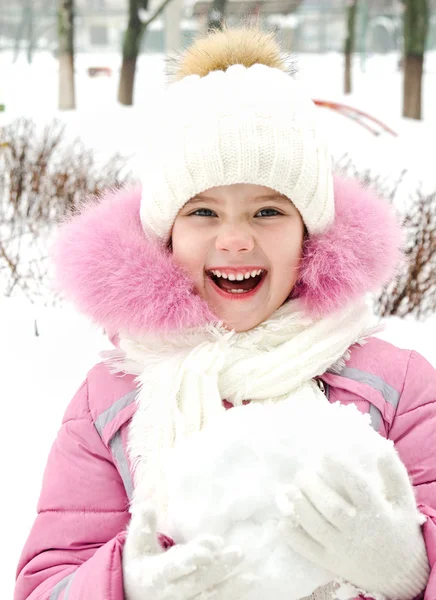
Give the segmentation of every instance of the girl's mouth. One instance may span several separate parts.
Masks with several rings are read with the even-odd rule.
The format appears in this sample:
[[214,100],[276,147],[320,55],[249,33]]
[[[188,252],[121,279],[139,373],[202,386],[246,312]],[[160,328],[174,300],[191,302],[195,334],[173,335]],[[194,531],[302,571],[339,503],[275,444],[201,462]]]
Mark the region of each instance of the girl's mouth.
[[208,270],[206,273],[213,286],[213,289],[220,295],[228,299],[247,299],[257,293],[262,285],[268,272],[263,269],[254,269],[250,271],[248,268],[245,272],[239,271],[237,273],[228,271],[222,272],[219,270]]

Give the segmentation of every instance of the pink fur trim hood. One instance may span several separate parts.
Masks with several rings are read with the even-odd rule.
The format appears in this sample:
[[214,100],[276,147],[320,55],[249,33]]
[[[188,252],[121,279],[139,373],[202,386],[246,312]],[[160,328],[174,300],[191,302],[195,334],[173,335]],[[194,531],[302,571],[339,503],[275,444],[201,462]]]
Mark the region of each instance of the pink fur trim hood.
[[[73,302],[77,308],[114,335],[121,331],[139,335],[148,331],[172,331],[200,325],[217,320],[205,302],[196,294],[188,277],[175,262],[171,254],[161,243],[145,234],[140,221],[141,189],[126,189],[108,192],[97,201],[84,205],[83,210],[61,226],[53,250],[56,284],[65,297]],[[335,178],[335,222],[325,233],[311,236],[305,243],[300,275],[292,296],[301,298],[308,313],[314,316],[322,316],[341,307],[367,292],[379,288],[392,277],[400,255],[399,249],[401,234],[395,215],[389,204],[356,182]]]

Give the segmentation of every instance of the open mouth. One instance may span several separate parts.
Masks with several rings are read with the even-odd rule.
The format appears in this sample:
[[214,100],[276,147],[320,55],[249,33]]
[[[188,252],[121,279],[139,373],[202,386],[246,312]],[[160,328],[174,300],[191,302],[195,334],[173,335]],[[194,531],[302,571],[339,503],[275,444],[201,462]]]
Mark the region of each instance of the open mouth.
[[226,295],[239,296],[245,296],[255,292],[258,290],[266,275],[267,271],[263,269],[255,269],[250,271],[234,273],[228,272],[222,272],[218,270],[210,270],[206,272],[207,275],[211,280],[216,288]]

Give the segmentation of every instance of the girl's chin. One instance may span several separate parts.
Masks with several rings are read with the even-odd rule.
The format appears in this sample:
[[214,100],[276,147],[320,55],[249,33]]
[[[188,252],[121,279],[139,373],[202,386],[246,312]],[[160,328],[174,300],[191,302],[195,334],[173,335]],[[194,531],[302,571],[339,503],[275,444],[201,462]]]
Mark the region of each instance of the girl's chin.
[[235,331],[236,333],[240,333],[249,331],[253,329],[263,321],[260,321],[253,324],[247,325],[236,324],[232,326],[229,322],[229,324],[223,323],[224,327],[228,330],[231,331]]
[[257,310],[252,308],[247,314],[247,311],[238,310],[237,307],[232,308],[226,307],[219,307],[215,305],[213,309],[214,313],[222,323],[225,328],[229,330],[234,330],[237,332],[247,331],[254,328],[268,318],[268,314],[265,314],[265,310]]

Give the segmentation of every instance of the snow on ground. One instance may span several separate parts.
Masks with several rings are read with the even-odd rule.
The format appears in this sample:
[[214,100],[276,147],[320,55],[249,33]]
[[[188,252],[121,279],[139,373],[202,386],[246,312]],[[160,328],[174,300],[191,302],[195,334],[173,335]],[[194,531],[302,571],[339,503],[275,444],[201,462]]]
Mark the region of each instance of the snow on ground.
[[[62,416],[68,403],[91,367],[99,360],[98,352],[110,345],[101,332],[69,308],[57,309],[31,306],[13,299],[3,299],[0,303],[0,329],[3,341],[0,351],[0,363],[2,367],[2,387],[4,424],[2,462],[3,486],[4,493],[1,504],[1,529],[8,541],[4,540],[0,581],[1,597],[12,598],[15,571],[21,551],[36,514],[36,508],[47,456],[61,422]],[[35,322],[40,335],[35,337]]]
[[[15,569],[21,550],[34,518],[45,462],[65,408],[89,369],[98,359],[98,352],[110,346],[102,332],[68,307],[54,309],[28,305],[15,299],[2,299],[0,303],[0,331],[3,341],[0,351],[5,432],[2,464],[4,496],[2,500],[1,527],[7,538],[3,551],[0,588],[5,599],[12,597]],[[57,64],[49,54],[36,55],[31,68],[22,60],[12,66],[9,53],[0,53],[0,102],[6,103],[7,111],[0,115],[0,126],[17,116],[32,116],[40,123],[49,122],[55,115],[66,122],[71,138],[78,136],[103,159],[118,151],[128,157],[133,173],[140,173],[140,161],[135,155],[146,141],[147,120],[152,117],[153,96],[163,83],[163,62],[160,56],[144,56],[140,57],[136,91],[136,104],[133,109],[116,105],[116,89],[120,62],[118,55],[79,55],[76,62],[78,110],[61,114],[56,112]],[[436,123],[436,53],[431,53],[427,62],[424,95],[424,123],[415,123],[401,119],[401,75],[397,70],[397,55],[369,57],[363,73],[357,60],[355,68],[355,93],[350,97],[342,97],[342,57],[336,54],[299,56],[300,78],[306,82],[314,98],[342,101],[365,110],[384,121],[400,134],[399,138],[373,137],[354,123],[320,108],[336,157],[349,151],[360,165],[394,177],[406,166],[409,170],[409,182],[412,187],[421,179],[432,191],[436,186],[431,159]],[[436,349],[433,342],[436,332],[436,317],[424,323],[407,320],[390,319],[380,336],[402,347],[418,349],[436,366]],[[112,66],[115,74],[111,78],[89,79],[85,68],[96,65]],[[35,321],[40,335],[35,336]]]

